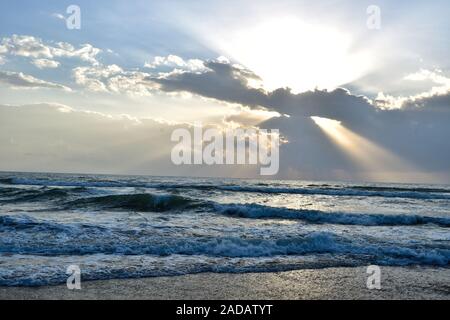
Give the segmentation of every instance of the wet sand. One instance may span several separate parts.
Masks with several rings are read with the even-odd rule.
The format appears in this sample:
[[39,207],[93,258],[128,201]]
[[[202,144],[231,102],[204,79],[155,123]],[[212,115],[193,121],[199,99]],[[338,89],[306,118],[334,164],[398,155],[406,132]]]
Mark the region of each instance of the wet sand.
[[312,269],[273,273],[221,274],[208,273],[182,276],[133,279],[89,281],[82,282],[82,290],[68,290],[66,285],[37,287],[0,287],[0,299],[137,299],[192,299],[197,300],[220,299],[441,299],[450,300],[450,268],[394,267],[381,267],[381,290],[367,289],[366,283],[368,275],[365,268],[340,268]]

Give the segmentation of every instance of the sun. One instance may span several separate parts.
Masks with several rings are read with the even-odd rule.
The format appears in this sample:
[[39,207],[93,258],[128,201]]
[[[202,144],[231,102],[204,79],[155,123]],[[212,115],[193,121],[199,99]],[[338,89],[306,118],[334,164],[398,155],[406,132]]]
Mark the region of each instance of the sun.
[[352,37],[335,29],[307,23],[296,18],[282,17],[233,31],[224,39],[219,44],[221,52],[258,74],[263,80],[264,87],[271,90],[282,87],[289,87],[295,92],[300,92],[316,88],[325,89],[332,89],[355,80],[367,72],[371,65],[370,52],[354,51]]

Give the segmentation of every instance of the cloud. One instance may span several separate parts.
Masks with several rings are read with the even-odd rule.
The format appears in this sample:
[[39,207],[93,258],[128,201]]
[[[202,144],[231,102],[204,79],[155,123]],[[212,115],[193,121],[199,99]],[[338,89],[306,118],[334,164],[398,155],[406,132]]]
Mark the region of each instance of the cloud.
[[[139,121],[129,116],[119,116],[115,117],[97,112],[79,111],[65,105],[45,103],[41,104],[18,106],[0,106],[0,144],[3,151],[0,156],[0,161],[3,169],[35,170],[93,172],[129,172],[138,168],[144,171],[158,166],[155,162],[160,149],[169,149],[170,136],[159,145],[155,145],[161,135],[168,135],[172,132],[168,130],[169,126],[151,120]],[[163,160],[162,166],[171,158]],[[170,155],[169,151],[164,152]]]
[[[25,106],[0,106],[0,148],[4,151],[0,155],[3,170],[28,170],[74,172],[157,174],[245,177],[258,177],[257,169],[234,166],[221,167],[175,166],[170,161],[171,148],[170,135],[175,128],[190,128],[186,125],[157,121],[149,119],[138,119],[128,116],[112,116],[96,112],[79,111],[61,104],[41,104]],[[319,127],[307,116],[291,113],[290,117],[275,117],[258,124],[260,128],[279,129],[287,142],[282,145],[280,151],[280,173],[274,178],[293,179],[320,179],[324,180],[343,179],[368,180],[371,174],[379,175],[388,180],[427,182],[450,182],[450,147],[447,138],[450,134],[449,96],[446,100],[430,101],[425,108],[410,108],[403,110],[378,110],[376,116],[356,121],[346,120],[343,125],[356,134],[380,146],[400,159],[405,159],[393,167],[383,167],[382,162],[378,171],[365,171],[325,135]],[[257,122],[255,110],[245,109],[225,119],[226,124],[232,126],[234,122],[246,126],[254,126]],[[353,108],[358,109],[365,100],[353,100]],[[344,96],[327,93],[333,97],[346,101]],[[414,170],[410,169],[407,163],[414,164]],[[365,144],[360,147],[364,152]]]
[[[412,182],[437,182],[446,183],[450,182],[450,144],[447,139],[450,135],[450,94],[425,96],[405,101],[400,109],[380,109],[368,100],[340,91],[314,92],[302,94],[301,104],[289,111],[290,117],[282,117],[269,120],[259,126],[267,128],[278,128],[290,143],[286,144],[281,154],[281,175],[287,177],[295,175],[305,178],[328,180],[330,176],[335,179],[368,180]],[[345,128],[361,138],[362,145],[342,148],[319,130],[316,124],[312,122],[309,115],[313,113],[317,116],[339,120]],[[351,159],[352,148],[358,148],[360,153],[369,155],[369,144],[376,145],[392,158],[399,159],[396,163],[389,161],[378,163],[376,168],[364,168],[364,163]]]
[[412,81],[430,81],[434,84],[429,91],[419,93],[419,94],[408,96],[399,96],[395,97],[391,95],[387,95],[383,93],[379,93],[375,101],[377,106],[384,109],[399,109],[408,106],[410,107],[414,105],[419,106],[424,104],[424,101],[440,96],[445,96],[450,94],[450,78],[443,75],[441,70],[430,71],[430,70],[423,69],[418,72],[406,76],[403,80]]
[[[185,91],[206,97],[257,108],[266,108],[276,112],[309,116],[313,116],[319,114],[324,117],[335,118],[342,120],[372,113],[376,111],[366,97],[351,95],[347,90],[339,88],[330,92],[317,90],[298,94],[293,94],[289,88],[282,88],[269,92],[259,88],[250,87],[250,82],[260,78],[249,70],[235,65],[214,61],[210,61],[204,64],[209,70],[199,73],[186,72],[178,73],[168,73],[159,77],[152,76],[145,79],[150,83],[158,84],[161,90],[168,92],[180,92]],[[351,108],[355,104],[360,104],[359,109]]]
[[51,68],[55,68],[59,67],[60,63],[56,61],[47,59],[36,59],[31,62],[38,68],[41,69]]
[[226,116],[223,120],[223,122],[231,126],[243,127],[247,127],[256,126],[261,123],[271,118],[281,116],[275,112],[270,112],[262,110],[253,110],[246,107],[241,107],[236,110],[238,111]]
[[[223,125],[257,126],[268,129],[278,129],[288,143],[282,145],[280,157],[280,172],[277,178],[320,179],[347,179],[364,180],[377,175],[388,180],[431,182],[450,182],[450,145],[447,138],[450,134],[450,94],[447,89],[448,79],[441,71],[421,71],[406,77],[405,81],[427,81],[434,84],[429,91],[409,97],[391,97],[402,101],[400,107],[395,109],[382,106],[379,99],[373,101],[363,96],[358,96],[343,88],[332,90],[316,90],[295,94],[288,87],[267,91],[251,85],[261,79],[252,71],[223,59],[203,62],[204,69],[198,70],[181,69],[186,60],[173,58],[157,60],[153,72],[143,72],[135,70],[127,70],[115,64],[81,66],[74,69],[72,75],[77,84],[91,91],[144,96],[150,96],[156,92],[177,93],[187,93],[241,107],[239,112],[232,112],[223,119]],[[160,173],[236,176],[240,171],[235,168],[202,168],[194,172],[191,167],[174,169],[167,165],[170,144],[168,136],[161,136],[152,129],[170,130],[160,123],[143,121],[149,126],[137,125],[138,121],[132,119],[109,122],[107,115],[93,114],[89,117],[76,111],[70,111],[63,122],[61,114],[52,109],[50,121],[66,123],[71,119],[84,129],[83,121],[99,128],[93,135],[102,135],[102,139],[94,139],[100,145],[120,141],[124,145],[130,144],[135,148],[131,151],[122,146],[112,152],[96,151],[84,135],[73,127],[71,144],[84,148],[72,156],[76,157],[90,152],[93,159],[112,163],[109,172],[119,172],[123,166],[136,173],[153,173],[141,164],[122,159],[122,154],[129,152],[130,156],[145,159],[149,155],[142,155],[135,139],[143,146],[145,142],[137,136],[138,132],[149,139],[162,139],[160,144],[151,144],[152,151],[158,150],[162,162],[144,162],[153,169],[160,168]],[[388,166],[381,163],[376,172],[367,172],[349,157],[348,150],[344,150],[335,143],[311,120],[312,116],[336,119],[348,130],[361,137],[360,141],[369,141],[399,159],[402,165]],[[1,72],[0,81],[14,87],[29,87],[65,88],[60,85],[37,79],[20,73]],[[103,169],[97,164],[84,158],[79,168],[94,172]],[[111,133],[109,126],[132,128],[142,128],[130,136],[124,131]],[[73,51],[71,45],[66,43],[57,45],[67,51]],[[115,159],[105,160],[106,156],[123,160],[122,164]],[[45,112],[40,109],[40,119],[45,119]],[[63,164],[69,167],[73,164],[63,160]],[[52,133],[57,137],[61,136],[58,130]]]
[[25,35],[11,35],[13,36],[3,38],[0,44],[0,53],[30,58],[39,59],[73,58],[76,58],[93,65],[98,65],[97,56],[101,51],[100,49],[96,48],[89,44],[84,44],[77,48],[70,44],[65,42],[49,43],[45,43],[40,39],[33,36]]
[[0,71],[0,82],[14,88],[34,89],[38,88],[61,89],[67,91],[71,91],[71,89],[63,85],[38,79],[30,75],[27,75],[20,72],[19,73],[6,71]]
[[148,68],[153,69],[164,67],[170,67],[188,71],[200,71],[205,70],[204,61],[197,59],[193,59],[185,60],[179,56],[173,55],[169,55],[165,57],[161,56],[156,56],[151,63],[145,63],[144,67]]
[[145,83],[144,80],[150,74],[137,71],[126,71],[116,65],[97,65],[99,66],[85,67],[78,67],[73,70],[73,76],[76,83],[92,91],[97,92],[124,93],[129,95],[148,96],[152,94],[152,88]]
[[[262,108],[280,113],[290,115],[271,119],[259,124],[263,128],[278,129],[289,142],[282,148],[281,157],[280,177],[287,178],[296,177],[306,179],[366,179],[377,174],[387,180],[416,181],[450,181],[450,145],[447,138],[450,134],[450,93],[447,88],[447,77],[439,73],[421,72],[408,77],[409,81],[424,79],[430,79],[437,85],[428,92],[411,97],[393,97],[397,99],[403,99],[400,108],[394,109],[380,107],[380,100],[373,101],[363,96],[355,96],[342,87],[331,91],[317,90],[295,94],[288,88],[280,88],[271,92],[249,86],[250,80],[258,77],[250,71],[224,62],[210,61],[204,64],[209,69],[200,73],[187,72],[170,73],[157,77],[153,76],[145,79],[151,83],[159,85],[160,90],[171,92],[187,92],[206,97],[248,106],[254,110]],[[349,158],[348,150],[344,150],[330,140],[311,119],[311,115],[341,121],[345,128],[378,146],[399,159],[403,166],[386,164],[381,164],[378,172],[366,172]],[[245,116],[239,117],[245,123]],[[237,117],[229,117],[232,122]]]
[[[430,91],[409,97],[379,96],[374,102],[363,96],[354,95],[344,88],[338,88],[332,91],[322,90],[316,90],[295,94],[288,88],[280,88],[273,91],[266,91],[260,88],[254,88],[248,84],[253,80],[259,80],[258,76],[246,69],[239,66],[233,65],[228,62],[209,61],[204,64],[208,68],[202,72],[169,72],[157,77],[151,76],[144,79],[150,83],[159,85],[159,89],[168,92],[186,92],[227,102],[236,103],[254,108],[265,108],[269,110],[291,115],[308,117],[315,116],[330,118],[346,122],[368,121],[377,117],[390,109],[406,109],[412,106],[426,108],[434,101],[443,102],[450,93],[450,79],[446,77],[440,72],[432,72],[425,70],[409,75],[405,79],[410,81],[431,80],[438,85],[432,87]],[[388,107],[387,104],[398,104],[397,108]]]
[[[171,152],[176,143],[171,141],[172,131],[181,128],[190,129],[191,127],[185,124],[171,123],[149,119],[137,119],[126,115],[116,116],[95,112],[77,110],[65,105],[50,103],[13,106],[0,106],[0,158],[1,170],[76,172],[169,175],[190,175],[231,176],[236,175],[236,168],[240,173],[250,170],[242,166],[222,166],[221,171],[213,166],[175,166],[171,160]],[[256,165],[252,170],[259,173]]]
[[263,105],[265,93],[263,90],[249,88],[248,84],[248,80],[257,76],[247,70],[238,68],[230,64],[213,61],[209,61],[205,63],[206,71],[200,73],[186,72],[171,72],[163,74],[158,77],[148,77],[147,81],[156,83],[160,85],[161,90],[170,92],[179,91],[185,91],[207,97],[229,102],[252,106]]

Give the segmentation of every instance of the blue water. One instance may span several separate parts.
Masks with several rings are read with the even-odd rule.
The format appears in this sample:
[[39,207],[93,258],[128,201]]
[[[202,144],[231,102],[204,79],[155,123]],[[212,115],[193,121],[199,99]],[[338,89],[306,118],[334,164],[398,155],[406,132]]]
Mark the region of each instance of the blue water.
[[83,280],[161,276],[206,272],[258,272],[375,264],[395,266],[418,265],[448,268],[450,259],[450,186],[402,184],[374,184],[322,182],[176,178],[160,177],[7,173],[0,173],[0,286],[29,286],[64,283],[67,279],[66,267],[75,264],[80,266]]

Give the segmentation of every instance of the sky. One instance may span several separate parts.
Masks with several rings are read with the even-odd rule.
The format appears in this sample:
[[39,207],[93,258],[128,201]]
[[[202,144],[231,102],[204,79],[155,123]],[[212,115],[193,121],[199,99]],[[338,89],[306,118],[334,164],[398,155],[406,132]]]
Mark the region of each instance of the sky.
[[[175,128],[188,128],[199,122],[216,128],[241,127],[279,130],[283,140],[280,150],[280,171],[274,178],[280,179],[381,181],[388,182],[450,183],[450,44],[448,40],[450,7],[446,1],[222,1],[33,1],[19,0],[0,2],[0,170],[25,171],[242,177],[258,178],[258,169],[252,166],[175,166],[169,159],[174,144],[169,137]],[[69,29],[65,21],[72,15],[66,11],[71,4],[80,7],[80,29]],[[374,16],[373,6],[380,11]]]

